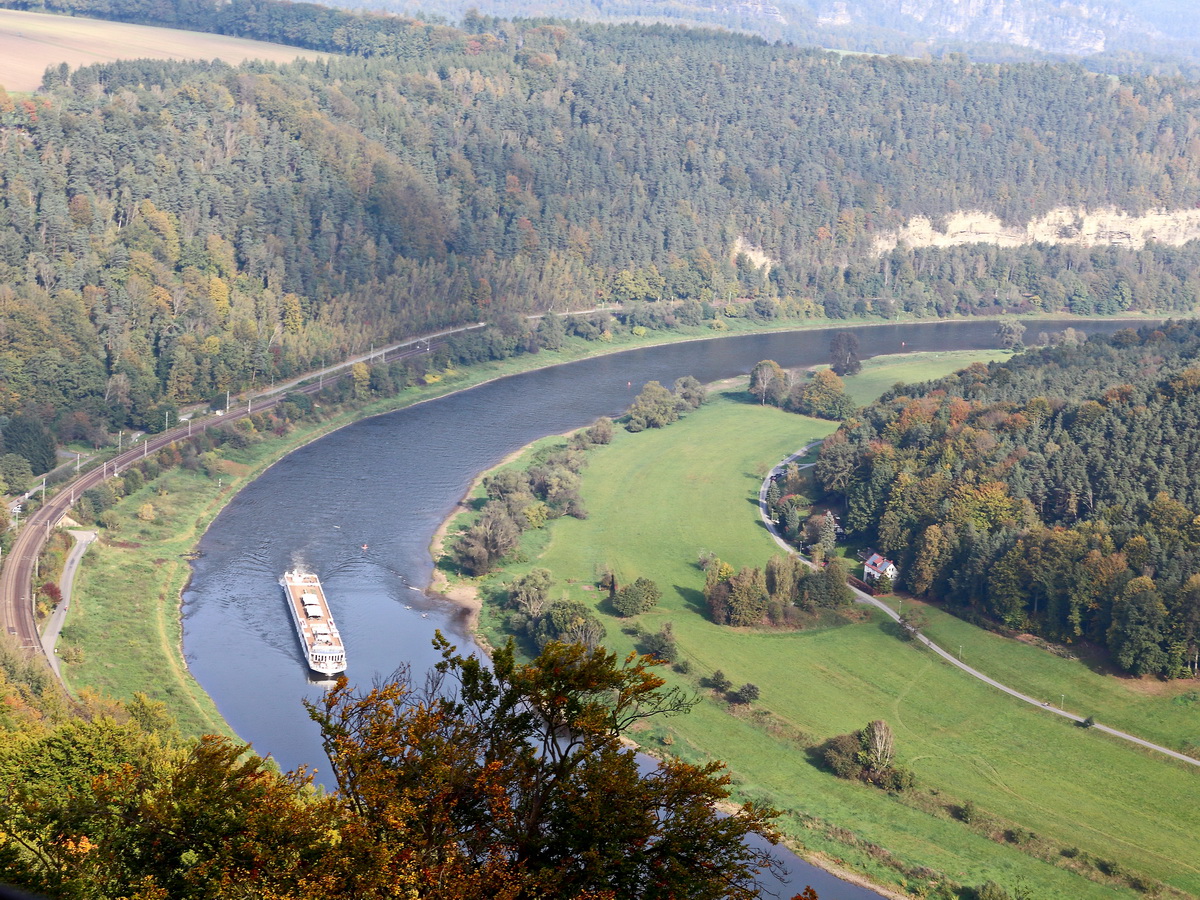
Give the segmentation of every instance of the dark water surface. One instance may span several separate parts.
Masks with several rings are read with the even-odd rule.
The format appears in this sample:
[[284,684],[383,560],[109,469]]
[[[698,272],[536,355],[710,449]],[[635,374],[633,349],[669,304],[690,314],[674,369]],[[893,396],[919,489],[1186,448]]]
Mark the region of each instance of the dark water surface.
[[[434,533],[480,472],[534,439],[590,424],[596,417],[623,412],[646,381],[657,380],[669,386],[680,376],[695,375],[702,383],[745,373],[761,359],[773,359],[786,368],[827,362],[831,329],[725,338],[637,350],[522,374],[349,426],[287,456],[237,495],[202,538],[191,582],[183,597],[184,641],[187,664],[235,731],[261,754],[271,754],[285,770],[308,764],[325,768],[317,730],[300,703],[320,696],[323,687],[308,682],[301,648],[285,607],[278,579],[287,568],[303,567],[319,574],[347,648],[350,680],[363,686],[407,663],[419,674],[437,660],[429,642],[436,627],[468,646],[454,611],[424,596],[433,568],[428,548]],[[856,329],[862,357],[905,351],[979,349],[995,346],[993,321],[874,326]],[[876,897],[875,893],[846,885],[792,857],[794,880],[776,889],[787,898],[810,882],[824,899]],[[1033,330],[1075,329],[1111,333],[1123,322],[1037,322]]]

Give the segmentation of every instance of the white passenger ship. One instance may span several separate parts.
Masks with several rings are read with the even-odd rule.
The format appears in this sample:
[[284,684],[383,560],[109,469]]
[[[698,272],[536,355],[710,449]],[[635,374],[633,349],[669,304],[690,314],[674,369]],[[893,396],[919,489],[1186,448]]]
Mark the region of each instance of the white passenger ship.
[[287,599],[289,609],[305,652],[308,664],[315,671],[328,676],[337,674],[346,670],[346,653],[338,630],[333,620],[319,580],[316,575],[297,570],[286,572],[281,580]]

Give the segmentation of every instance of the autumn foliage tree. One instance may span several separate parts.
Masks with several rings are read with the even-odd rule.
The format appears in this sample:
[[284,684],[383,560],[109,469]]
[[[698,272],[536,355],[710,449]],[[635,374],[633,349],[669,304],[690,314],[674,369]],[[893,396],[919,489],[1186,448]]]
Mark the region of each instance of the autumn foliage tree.
[[0,880],[54,897],[200,900],[204,898],[324,898],[371,895],[358,889],[360,871],[370,876],[370,847],[359,843],[353,823],[344,820],[333,801],[313,794],[307,774],[281,775],[244,745],[213,735],[185,745],[155,726],[165,716],[160,706],[138,698],[128,706],[129,720],[121,723],[106,715],[67,721],[52,728],[9,737],[0,759]]
[[788,399],[788,407],[794,411],[805,415],[832,420],[844,419],[854,409],[854,403],[846,393],[843,380],[831,370],[824,369],[816,371],[809,381],[796,385]]
[[770,862],[766,853],[743,842],[751,832],[773,838],[772,811],[748,805],[725,817],[713,805],[727,798],[729,779],[718,762],[697,766],[669,759],[643,775],[632,750],[621,744],[620,735],[642,721],[685,713],[695,701],[676,689],[666,690],[650,658],[631,656],[622,661],[604,650],[553,642],[530,664],[518,664],[511,645],[497,652],[490,667],[477,658],[461,655],[439,635],[442,662],[420,687],[406,671],[364,693],[355,693],[344,681],[308,709],[321,729],[342,799],[366,827],[383,854],[379,864],[403,874],[415,869],[422,874],[416,897],[591,898],[748,898],[756,895],[755,873]]

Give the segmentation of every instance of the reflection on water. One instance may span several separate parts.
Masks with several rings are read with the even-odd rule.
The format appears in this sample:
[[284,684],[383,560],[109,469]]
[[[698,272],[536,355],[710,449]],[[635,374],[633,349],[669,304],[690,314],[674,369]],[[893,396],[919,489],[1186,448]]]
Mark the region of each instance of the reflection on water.
[[[774,359],[786,368],[827,362],[830,331],[818,330],[720,339],[637,350],[516,376],[349,426],[280,460],[232,501],[202,538],[183,604],[187,664],[237,733],[286,769],[324,763],[317,730],[300,703],[320,696],[324,687],[309,681],[302,651],[286,610],[279,578],[286,569],[304,567],[319,575],[348,651],[348,678],[365,685],[406,663],[420,673],[437,661],[429,640],[438,628],[466,646],[457,611],[424,596],[433,568],[428,548],[435,530],[462,497],[475,475],[534,439],[586,425],[599,416],[621,413],[647,380],[668,384],[688,374],[706,382],[746,373],[759,359]],[[992,322],[937,323],[857,329],[862,357],[905,351],[987,348],[994,345]],[[798,879],[798,891],[811,880],[823,898],[876,896],[832,881],[822,890],[812,871]],[[1044,322],[1038,330],[1059,330],[1069,324],[1082,330],[1112,332],[1119,323]]]

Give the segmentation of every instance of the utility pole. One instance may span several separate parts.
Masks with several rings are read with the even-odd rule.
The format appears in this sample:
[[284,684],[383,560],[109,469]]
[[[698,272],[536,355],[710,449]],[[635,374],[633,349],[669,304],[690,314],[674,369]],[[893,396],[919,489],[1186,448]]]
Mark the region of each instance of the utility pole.
[[227,389],[226,394],[226,406],[225,410],[228,412],[230,405],[230,391],[231,390]]
[[118,436],[118,455],[121,452],[123,435],[123,430],[120,430]]
[[164,433],[168,432],[169,415],[170,415],[169,411],[164,411]]

